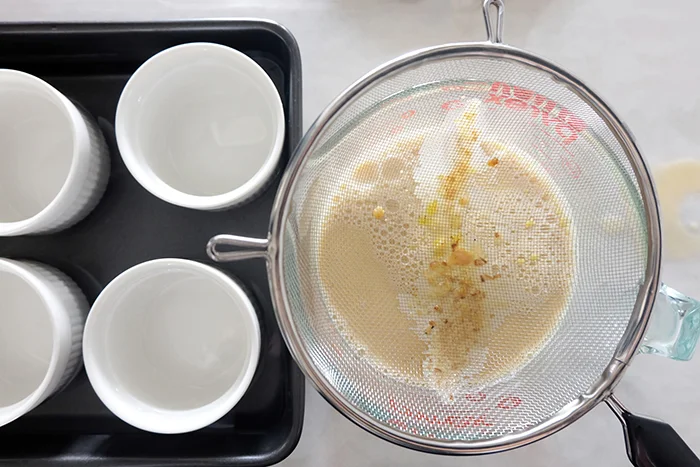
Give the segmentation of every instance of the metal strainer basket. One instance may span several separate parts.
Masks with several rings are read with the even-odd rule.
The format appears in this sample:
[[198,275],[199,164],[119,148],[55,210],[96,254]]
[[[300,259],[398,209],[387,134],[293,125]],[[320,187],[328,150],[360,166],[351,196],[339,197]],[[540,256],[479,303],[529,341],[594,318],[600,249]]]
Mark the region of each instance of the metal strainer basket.
[[[220,234],[209,243],[209,256],[220,262],[266,256],[269,263],[272,293],[282,333],[297,363],[323,396],[347,417],[370,432],[401,445],[425,451],[454,454],[479,454],[514,448],[542,438],[573,422],[605,399],[628,427],[628,453],[639,466],[652,456],[681,465],[696,457],[668,426],[631,415],[612,397],[612,390],[637,351],[690,359],[698,336],[697,302],[659,284],[661,249],[659,215],[651,178],[631,135],[606,104],[578,80],[556,66],[526,52],[501,44],[503,3],[498,0],[483,3],[489,42],[449,44],[416,51],[384,65],[350,87],[321,114],[301,143],[280,187],[272,215],[270,236],[265,241]],[[430,334],[443,332],[440,314],[430,314],[408,321],[389,309],[397,302],[378,296],[382,286],[373,268],[404,263],[396,287],[424,284],[424,272],[448,263],[435,262],[441,245],[411,246],[412,232],[438,220],[461,232],[445,255],[463,246],[482,269],[472,285],[500,304],[489,309],[491,334],[442,348],[452,363],[469,354],[462,367],[441,368],[410,360],[410,345],[429,345]],[[465,199],[450,198],[455,206],[463,203],[468,214],[457,225],[448,218],[454,210],[438,211],[438,195],[454,175],[455,159],[448,148],[460,146],[467,114],[478,132],[466,186],[461,188]],[[332,266],[324,265],[324,229],[340,205],[355,219],[350,224],[379,222],[374,231],[387,241],[385,256],[376,257],[370,247],[345,232],[334,238]],[[447,384],[421,384],[439,373],[459,374]],[[508,158],[527,160],[520,172],[507,173]],[[359,174],[360,184],[381,186],[378,190],[348,187],[348,181]],[[653,310],[656,326],[644,336]],[[351,337],[357,330],[371,345]],[[491,21],[489,10],[495,7],[496,19]],[[400,178],[408,184],[391,185]],[[639,433],[655,432],[649,439]],[[392,216],[403,221],[391,225]],[[342,317],[350,309],[354,318]],[[411,341],[406,332],[419,336]]]

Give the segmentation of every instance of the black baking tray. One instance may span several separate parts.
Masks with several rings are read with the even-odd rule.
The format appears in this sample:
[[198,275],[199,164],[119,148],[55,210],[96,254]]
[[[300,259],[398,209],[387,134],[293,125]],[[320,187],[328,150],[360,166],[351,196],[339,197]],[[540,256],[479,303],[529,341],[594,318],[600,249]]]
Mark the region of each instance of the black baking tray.
[[[172,206],[150,195],[132,178],[122,162],[115,142],[114,117],[119,96],[130,75],[147,59],[161,50],[178,44],[201,41],[218,43],[240,50],[256,61],[269,74],[282,96],[286,117],[286,138],[280,169],[285,167],[302,133],[301,78],[301,59],[295,39],[283,26],[265,20],[211,20],[163,23],[47,24],[0,24],[0,67],[21,70],[43,78],[96,117],[110,148],[112,174],[104,198],[92,214],[71,229],[53,235],[0,239],[0,257],[35,260],[57,267],[73,278],[92,301],[117,274],[145,260],[167,257],[185,258],[210,263],[204,249],[210,237],[221,232],[265,237],[279,177],[255,200],[229,211],[209,213]],[[200,431],[184,435],[154,435],[131,427],[111,414],[93,392],[84,371],[64,390],[21,419],[0,429],[0,464],[62,466],[176,466],[271,465],[287,457],[298,443],[302,429],[304,405],[304,379],[285,347],[275,320],[264,262],[254,261],[217,265],[241,280],[257,306],[263,334],[263,343],[259,367],[249,390],[233,411],[216,423]]]

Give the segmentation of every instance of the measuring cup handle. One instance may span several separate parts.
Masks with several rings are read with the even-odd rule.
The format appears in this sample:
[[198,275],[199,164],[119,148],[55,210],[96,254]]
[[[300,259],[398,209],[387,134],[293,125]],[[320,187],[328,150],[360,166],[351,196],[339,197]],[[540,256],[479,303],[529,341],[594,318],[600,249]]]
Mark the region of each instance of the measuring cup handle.
[[640,349],[641,353],[655,354],[682,361],[690,360],[695,350],[700,334],[700,302],[685,295],[666,285],[662,284],[659,290],[647,330]]
[[[232,235],[221,234],[214,237],[209,241],[206,248],[208,256],[213,260],[217,262],[227,262],[258,258],[268,258],[269,240]],[[234,247],[243,248],[240,250],[234,250],[224,249],[221,247]]]

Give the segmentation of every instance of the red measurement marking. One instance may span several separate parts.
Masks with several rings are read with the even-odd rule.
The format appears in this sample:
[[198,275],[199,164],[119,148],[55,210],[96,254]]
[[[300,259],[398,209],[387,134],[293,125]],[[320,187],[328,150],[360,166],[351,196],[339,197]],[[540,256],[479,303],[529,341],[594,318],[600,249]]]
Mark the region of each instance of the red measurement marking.
[[418,432],[414,427],[410,427],[404,422],[400,420],[394,419],[390,419],[386,422],[406,432],[410,432],[414,434],[418,434]]
[[485,400],[487,396],[486,395],[486,394],[482,392],[479,392],[475,394],[467,394],[464,396],[466,400],[473,402],[480,402]]
[[416,110],[411,109],[401,114],[401,118],[404,119],[409,119],[416,115]]
[[509,98],[504,101],[504,104],[507,108],[515,110],[524,110],[528,108],[529,106],[527,102],[514,98]]
[[442,103],[441,108],[446,111],[450,110],[464,107],[466,105],[460,100],[452,100]]
[[500,82],[494,82],[491,87],[489,91],[489,97],[483,102],[488,103],[494,103],[501,106],[503,100],[505,96],[510,96],[512,92],[511,88],[508,84]]
[[502,82],[494,82],[491,86],[488,97],[484,102],[499,105],[503,105],[510,109],[521,111],[530,110],[532,118],[539,118],[546,127],[552,126],[564,145],[568,145],[577,139],[579,134],[588,127],[586,123],[580,118],[567,109],[561,106],[556,102],[531,90],[522,87],[512,86]]
[[[578,163],[576,162],[574,154],[558,139],[543,129],[540,129],[542,133],[555,147],[555,148],[548,147],[543,140],[533,144],[533,149],[544,157],[550,162],[555,162],[552,156],[557,155],[561,165],[566,171],[568,171],[572,178],[577,179],[582,175],[582,170]],[[549,167],[545,167],[549,170]]]
[[[459,415],[442,417],[442,416],[426,414],[420,411],[412,409],[397,403],[394,399],[389,399],[390,408],[394,415],[418,423],[425,423],[438,426],[449,426],[457,428],[476,427],[490,427],[494,426],[492,421],[488,419],[486,414],[468,415]],[[396,418],[392,418],[387,422],[392,424],[406,431],[407,423]]]
[[503,398],[497,403],[497,408],[505,410],[510,410],[516,408],[522,404],[522,399],[516,396],[508,396]]
[[403,125],[397,125],[389,129],[389,133],[391,134],[395,134],[399,133],[403,131],[404,127]]
[[533,98],[536,95],[534,91],[530,90],[520,87],[514,86],[511,90],[512,94],[514,98],[526,102]]

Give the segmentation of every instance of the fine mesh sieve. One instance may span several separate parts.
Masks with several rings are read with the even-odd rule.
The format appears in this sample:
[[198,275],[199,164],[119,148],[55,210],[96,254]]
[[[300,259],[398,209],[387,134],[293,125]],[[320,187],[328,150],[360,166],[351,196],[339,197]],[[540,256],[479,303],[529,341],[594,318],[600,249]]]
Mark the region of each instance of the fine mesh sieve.
[[[650,177],[633,140],[609,108],[579,81],[541,58],[501,44],[503,2],[486,0],[484,6],[489,42],[447,45],[414,52],[373,71],[343,94],[321,115],[302,142],[278,193],[269,240],[254,240],[227,235],[216,236],[209,244],[209,256],[219,261],[267,256],[270,262],[271,288],[282,332],[297,362],[323,395],[350,419],[376,434],[403,445],[428,451],[459,454],[491,452],[524,445],[564,427],[607,398],[621,418],[627,412],[608,396],[641,342],[659,285],[660,233],[657,207]],[[697,337],[697,324],[684,323],[677,307],[694,310],[697,303],[663,287],[664,311],[692,337],[680,347],[646,340],[642,350],[688,359]],[[252,251],[220,251],[226,245],[253,247]],[[498,20],[493,28],[488,9],[495,4]]]

